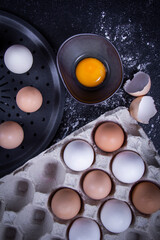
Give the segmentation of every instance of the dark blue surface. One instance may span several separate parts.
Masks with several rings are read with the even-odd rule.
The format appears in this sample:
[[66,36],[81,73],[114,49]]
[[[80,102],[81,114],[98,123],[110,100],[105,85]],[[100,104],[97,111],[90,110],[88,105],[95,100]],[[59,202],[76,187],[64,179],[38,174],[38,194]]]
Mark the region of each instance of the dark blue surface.
[[[40,31],[49,42],[56,54],[62,42],[73,35],[81,33],[95,33],[104,36],[112,42],[118,50],[122,60],[124,69],[124,82],[129,78],[133,77],[133,74],[140,70],[144,71],[150,75],[152,82],[151,91],[147,94],[154,98],[158,113],[153,117],[148,125],[140,124],[153,142],[157,150],[160,150],[160,131],[159,127],[160,117],[160,99],[159,95],[160,89],[160,60],[159,56],[160,48],[159,42],[160,34],[159,24],[160,20],[159,14],[160,4],[160,0],[124,1],[103,1],[81,0],[71,1],[61,0],[53,1],[49,0],[45,1],[41,0],[37,1],[0,0],[0,9],[11,12],[27,21]],[[119,106],[124,106],[128,107],[133,98],[125,93],[122,86],[116,94],[109,100],[97,105],[87,106],[79,103],[75,100],[66,92],[65,110],[61,124],[55,138],[51,142],[54,143],[65,137],[65,136],[89,122],[95,119],[106,111],[113,109]]]

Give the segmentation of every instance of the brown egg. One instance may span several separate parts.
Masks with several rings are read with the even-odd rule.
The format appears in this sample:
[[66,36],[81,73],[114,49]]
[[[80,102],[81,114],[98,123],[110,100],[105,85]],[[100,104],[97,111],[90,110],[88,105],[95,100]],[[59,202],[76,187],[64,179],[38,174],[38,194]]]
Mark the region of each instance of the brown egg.
[[108,175],[108,174],[101,170],[92,170],[94,171],[90,171],[85,177],[83,181],[83,189],[86,194],[87,195],[91,198],[97,200],[105,198],[110,192],[112,187],[112,183],[110,178]]
[[106,122],[104,123],[103,123],[96,129],[94,139],[97,146],[102,150],[108,152],[112,152],[120,148],[122,145],[124,141],[124,133],[121,127],[117,124],[113,122]]
[[132,201],[136,209],[145,214],[151,214],[159,210],[160,208],[160,188],[156,185],[153,183],[149,182],[145,181],[147,182],[142,182],[137,184],[134,188],[132,192],[132,197],[131,195]]
[[1,124],[0,125],[0,146],[7,149],[13,149],[19,146],[22,142],[24,138],[24,133],[22,127],[17,123],[13,121],[7,121]]
[[41,106],[43,101],[42,95],[39,90],[33,87],[28,86],[19,90],[16,97],[16,102],[18,106],[21,110],[25,112],[29,112],[29,113],[37,111]]
[[59,218],[65,220],[71,219],[72,218],[76,216],[80,210],[81,206],[81,201],[79,196],[77,192],[71,189],[67,188],[63,188],[63,189],[58,190],[54,195],[51,201],[51,207],[53,214],[54,214]]

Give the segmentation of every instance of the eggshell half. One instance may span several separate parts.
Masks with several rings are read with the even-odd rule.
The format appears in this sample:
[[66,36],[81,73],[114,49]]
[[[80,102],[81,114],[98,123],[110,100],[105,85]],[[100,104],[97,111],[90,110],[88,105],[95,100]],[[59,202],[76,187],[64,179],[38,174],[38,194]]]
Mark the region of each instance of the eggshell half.
[[153,98],[149,96],[142,96],[144,97],[139,97],[135,99],[131,102],[129,110],[132,117],[136,120],[141,123],[148,124],[150,119],[154,116],[157,112],[154,102]]
[[124,86],[124,90],[129,94],[133,96],[139,97],[137,96],[142,96],[148,93],[151,87],[151,80],[149,75],[145,73],[140,71],[140,72],[135,73],[133,78],[131,81],[130,79],[126,81],[125,85]]

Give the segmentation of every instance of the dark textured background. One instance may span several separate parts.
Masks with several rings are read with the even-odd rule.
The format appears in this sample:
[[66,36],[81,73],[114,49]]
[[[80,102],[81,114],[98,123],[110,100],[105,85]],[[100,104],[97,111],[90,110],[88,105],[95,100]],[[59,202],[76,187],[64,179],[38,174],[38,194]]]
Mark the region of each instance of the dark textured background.
[[[0,0],[0,9],[10,12],[32,24],[48,41],[56,54],[61,44],[70,36],[80,33],[95,33],[104,36],[113,43],[119,52],[122,59],[124,70],[124,82],[129,78],[133,77],[133,74],[140,70],[144,71],[150,75],[152,82],[152,86],[149,93],[154,99],[158,113],[153,117],[148,125],[140,124],[153,142],[157,150],[160,150],[160,131],[159,127],[160,117],[160,60],[159,56],[160,46],[159,42],[160,36],[160,29],[159,25],[160,21],[159,13],[160,5],[160,0],[122,1],[115,0],[109,1],[77,0],[73,1],[69,0],[34,0],[13,0]],[[128,107],[133,98],[124,92],[123,85],[118,92],[109,100],[96,105],[87,106],[77,102],[66,92],[66,96],[64,113],[62,121],[55,137],[51,143],[54,143],[65,137],[65,136],[89,122],[95,119],[106,111],[113,109],[119,106],[124,106]]]

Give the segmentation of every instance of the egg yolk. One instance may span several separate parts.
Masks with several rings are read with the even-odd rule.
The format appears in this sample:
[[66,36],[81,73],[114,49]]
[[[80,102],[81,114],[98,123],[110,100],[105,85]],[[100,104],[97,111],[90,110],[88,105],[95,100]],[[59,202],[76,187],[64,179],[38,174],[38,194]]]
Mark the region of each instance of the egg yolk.
[[106,74],[106,69],[104,65],[100,61],[95,58],[86,58],[79,62],[76,68],[76,76],[79,82],[83,85],[87,87],[95,87],[99,85],[104,81]]

